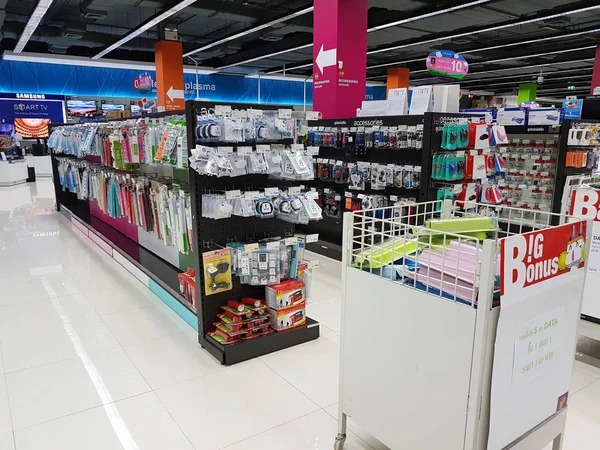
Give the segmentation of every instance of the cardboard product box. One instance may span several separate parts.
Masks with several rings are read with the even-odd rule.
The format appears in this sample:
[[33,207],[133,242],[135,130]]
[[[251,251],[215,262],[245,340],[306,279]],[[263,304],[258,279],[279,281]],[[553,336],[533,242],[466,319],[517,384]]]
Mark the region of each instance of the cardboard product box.
[[265,290],[266,298],[266,302],[269,307],[273,309],[285,308],[305,301],[305,286],[301,281],[295,280],[287,280],[283,282],[275,285],[266,286]]
[[304,325],[306,321],[305,301],[301,302],[285,308],[277,309],[270,308],[272,327],[278,332]]

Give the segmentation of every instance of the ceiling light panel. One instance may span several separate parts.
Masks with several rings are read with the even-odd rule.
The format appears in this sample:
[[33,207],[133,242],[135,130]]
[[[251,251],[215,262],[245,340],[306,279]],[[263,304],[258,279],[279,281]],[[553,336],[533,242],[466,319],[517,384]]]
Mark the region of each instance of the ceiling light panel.
[[127,42],[144,33],[155,26],[159,24],[163,21],[196,2],[196,0],[185,0],[161,13],[141,25],[111,45],[92,57],[91,59],[98,59],[104,56]]
[[313,12],[314,6],[297,11],[291,14],[286,15],[265,23],[234,34],[202,46],[184,54],[183,56],[186,57],[209,49],[222,44],[265,29],[308,13]]
[[367,55],[375,54],[389,51],[442,41],[444,41],[480,33],[490,32],[513,27],[542,21],[573,14],[579,14],[600,9],[600,4],[582,8],[580,8],[551,15],[529,19],[515,21],[510,23],[493,26],[493,25],[480,30],[473,30],[448,36],[446,36],[410,43],[379,49],[368,51]]
[[15,53],[19,53],[23,51],[26,45],[37,28],[46,13],[51,5],[53,0],[39,0],[26,25],[13,51]]

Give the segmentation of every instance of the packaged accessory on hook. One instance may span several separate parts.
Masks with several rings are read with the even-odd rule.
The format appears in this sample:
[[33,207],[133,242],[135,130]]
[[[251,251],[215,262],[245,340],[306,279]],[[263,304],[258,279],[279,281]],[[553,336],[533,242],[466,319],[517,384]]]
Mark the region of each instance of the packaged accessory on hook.
[[226,291],[231,290],[232,286],[231,261],[231,250],[228,248],[203,253],[204,280],[205,284],[205,293],[207,296]]

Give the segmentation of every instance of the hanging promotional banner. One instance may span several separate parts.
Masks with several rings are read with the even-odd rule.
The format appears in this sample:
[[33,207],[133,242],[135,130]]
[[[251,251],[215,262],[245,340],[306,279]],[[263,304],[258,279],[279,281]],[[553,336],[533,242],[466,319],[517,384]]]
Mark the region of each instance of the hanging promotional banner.
[[440,79],[448,81],[460,80],[464,78],[468,72],[469,66],[467,62],[463,56],[450,50],[438,50],[433,52],[427,57],[426,66],[429,73],[440,78]]
[[598,293],[600,290],[600,190],[585,188],[580,188],[573,191],[571,199],[571,205],[570,214],[577,217],[593,220],[592,231],[590,241],[588,259],[588,273],[586,279],[582,309],[581,313],[586,316],[600,320],[600,297]]
[[505,238],[500,241],[500,313],[496,336],[492,377],[490,424],[488,450],[500,450],[508,446],[547,419],[566,407],[570,388],[576,336],[584,285],[587,248],[589,233],[587,221],[581,221]]

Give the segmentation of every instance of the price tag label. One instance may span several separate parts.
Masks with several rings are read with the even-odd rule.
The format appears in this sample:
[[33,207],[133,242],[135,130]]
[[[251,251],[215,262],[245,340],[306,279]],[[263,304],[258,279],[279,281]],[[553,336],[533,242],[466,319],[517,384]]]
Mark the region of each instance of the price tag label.
[[221,147],[221,146],[217,148],[217,152],[220,154],[232,154],[234,151],[234,147],[230,146],[232,147],[226,146],[228,147]]
[[390,195],[390,201],[394,202],[398,201],[398,197],[395,195]]
[[301,188],[298,186],[291,186],[293,187],[289,187],[288,191],[290,195],[299,195],[301,192]]
[[244,247],[244,251],[247,253],[257,251],[259,250],[259,244],[257,243],[252,243],[250,244],[245,244]]
[[303,151],[304,149],[304,145],[302,144],[292,144],[292,146],[291,146],[293,151]]
[[308,155],[315,156],[319,154],[319,147],[317,146],[311,146],[307,147],[306,151]]
[[237,109],[232,111],[232,118],[237,119],[246,119],[248,116],[247,111],[242,109],[243,110],[239,110]]
[[255,200],[259,198],[260,198],[260,192],[258,191],[246,191],[244,195],[245,198],[249,200]]
[[315,120],[319,120],[320,118],[320,112],[316,111],[306,111],[306,120],[310,121]]
[[298,244],[298,238],[296,237],[289,237],[284,240],[284,244],[287,246],[296,245]]
[[257,152],[261,153],[270,152],[271,150],[271,145],[261,144],[260,145],[256,145],[256,148]]
[[310,269],[314,269],[319,267],[319,261],[317,260],[310,260],[312,261],[307,261],[307,268]]
[[271,150],[274,151],[284,151],[285,149],[285,145],[281,144],[272,144],[271,146]]
[[349,198],[353,197],[353,193],[348,191],[344,191],[346,192],[344,193],[345,197],[349,197]]
[[313,234],[307,234],[306,237],[306,243],[313,243],[318,241],[319,239],[319,234],[317,233]]
[[307,198],[312,198],[310,199],[316,200],[318,197],[318,192],[316,191],[310,191],[305,194]]
[[253,150],[252,147],[248,146],[243,146],[245,147],[237,147],[237,153],[240,155],[247,155],[252,154]]
[[331,189],[327,188],[324,188],[323,192],[327,194],[331,193]]
[[266,245],[267,250],[278,250],[280,247],[280,241],[269,241],[271,242],[267,242]]
[[250,109],[247,111],[249,119],[250,118],[262,118],[264,114],[263,115],[263,110],[255,109]]
[[218,116],[230,115],[232,108],[230,105],[215,105],[215,115]]
[[265,196],[275,196],[279,194],[279,189],[276,187],[268,187],[270,188],[265,188]]
[[239,190],[233,190],[229,191],[226,191],[225,193],[226,199],[230,200],[241,197],[241,191]]
[[283,119],[291,119],[292,117],[292,109],[278,109],[278,118]]
[[365,196],[364,194],[359,194],[358,193],[357,198],[362,200],[363,198],[364,200]]

